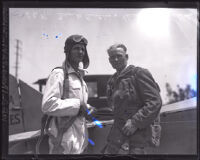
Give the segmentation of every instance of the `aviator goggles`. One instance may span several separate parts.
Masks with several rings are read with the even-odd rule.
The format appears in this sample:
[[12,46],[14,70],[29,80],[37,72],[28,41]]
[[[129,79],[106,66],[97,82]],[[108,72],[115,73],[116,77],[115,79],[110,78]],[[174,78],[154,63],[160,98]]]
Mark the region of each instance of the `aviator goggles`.
[[87,45],[88,43],[87,38],[86,40],[83,36],[79,35],[73,35],[72,38],[73,41],[77,43],[81,43],[82,42]]

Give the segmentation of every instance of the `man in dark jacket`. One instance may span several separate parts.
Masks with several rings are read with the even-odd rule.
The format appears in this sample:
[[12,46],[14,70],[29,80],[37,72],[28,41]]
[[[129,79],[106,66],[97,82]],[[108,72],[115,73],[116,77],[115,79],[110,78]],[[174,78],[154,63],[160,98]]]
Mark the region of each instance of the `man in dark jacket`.
[[147,147],[152,137],[151,125],[154,121],[158,119],[160,110],[161,109],[162,101],[159,92],[159,87],[148,70],[138,67],[132,66],[134,65],[127,66],[128,54],[126,54],[127,48],[122,44],[115,44],[110,47],[107,51],[109,56],[109,61],[113,68],[116,69],[116,73],[112,76],[108,82],[107,86],[107,90],[108,104],[113,107],[114,115],[114,123],[107,139],[108,140],[108,144],[105,150],[105,154],[117,154],[119,151],[123,143],[128,141],[129,145],[129,154],[145,154],[145,147]]

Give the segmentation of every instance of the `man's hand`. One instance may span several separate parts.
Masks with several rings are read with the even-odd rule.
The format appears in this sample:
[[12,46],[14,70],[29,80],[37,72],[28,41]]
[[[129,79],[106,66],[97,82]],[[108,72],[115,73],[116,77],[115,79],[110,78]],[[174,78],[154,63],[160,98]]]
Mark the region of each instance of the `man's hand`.
[[86,110],[87,112],[87,104],[83,102],[82,102],[80,107],[79,114],[82,115],[86,116],[87,114]]
[[92,105],[87,104],[87,108],[86,113],[87,111],[87,116],[92,117],[94,116],[97,110],[95,110],[97,109],[91,106]]
[[96,110],[95,108],[88,104],[84,103],[84,105],[83,103],[80,109],[80,110],[85,116],[86,117],[92,117]]
[[122,129],[123,133],[128,136],[133,134],[137,129],[132,123],[131,119],[128,119],[126,123]]

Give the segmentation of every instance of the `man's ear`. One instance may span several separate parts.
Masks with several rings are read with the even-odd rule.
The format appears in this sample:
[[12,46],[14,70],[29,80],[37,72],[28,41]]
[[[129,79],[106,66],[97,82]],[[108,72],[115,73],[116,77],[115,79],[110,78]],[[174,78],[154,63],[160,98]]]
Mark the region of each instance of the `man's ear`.
[[125,54],[127,61],[129,57],[127,53],[126,56]]

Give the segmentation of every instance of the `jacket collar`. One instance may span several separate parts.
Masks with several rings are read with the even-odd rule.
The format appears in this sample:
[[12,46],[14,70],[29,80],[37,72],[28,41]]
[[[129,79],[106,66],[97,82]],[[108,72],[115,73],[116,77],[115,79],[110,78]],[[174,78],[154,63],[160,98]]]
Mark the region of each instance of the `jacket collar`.
[[116,73],[112,76],[115,77],[118,79],[125,76],[126,75],[131,74],[131,73],[135,67],[134,65],[130,65],[125,68],[119,73],[115,72]]
[[77,73],[74,69],[69,63],[65,63],[65,60],[62,65],[63,68],[67,68],[67,70],[68,74],[73,73]]
[[[81,73],[76,71],[75,70],[69,63],[65,63],[65,60],[62,65],[62,69],[63,68],[67,68],[67,71],[68,74],[74,74],[78,76],[80,80],[83,78],[83,74],[82,76]],[[66,69],[63,69],[65,70],[66,70]],[[66,74],[66,71],[65,72]]]

